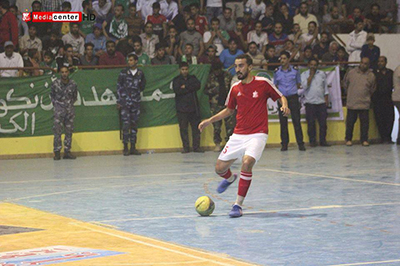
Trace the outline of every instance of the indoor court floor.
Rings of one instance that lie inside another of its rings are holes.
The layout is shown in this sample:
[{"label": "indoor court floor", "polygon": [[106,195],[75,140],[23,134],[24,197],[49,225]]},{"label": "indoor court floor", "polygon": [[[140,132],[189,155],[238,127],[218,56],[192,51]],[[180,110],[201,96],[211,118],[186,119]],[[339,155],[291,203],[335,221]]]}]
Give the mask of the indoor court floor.
[{"label": "indoor court floor", "polygon": [[[219,153],[209,152],[202,154],[159,153],[125,157],[121,155],[80,157],[76,160],[53,161],[49,158],[36,159],[2,160],[0,166],[0,266],[35,265],[162,265],[379,265],[400,265],[400,145],[372,145],[368,147],[338,145],[340,146],[308,148],[306,152],[297,151],[297,147],[290,147],[288,152],[280,152],[279,148],[267,148],[253,171],[253,181],[245,202],[243,218],[230,219],[228,213],[236,197],[237,182],[222,194],[217,194],[216,189],[220,179],[214,172],[214,165]],[[217,204],[211,217],[200,217],[193,207],[197,198],[204,195],[210,196]],[[238,173],[239,163],[235,163],[233,169]]]}]

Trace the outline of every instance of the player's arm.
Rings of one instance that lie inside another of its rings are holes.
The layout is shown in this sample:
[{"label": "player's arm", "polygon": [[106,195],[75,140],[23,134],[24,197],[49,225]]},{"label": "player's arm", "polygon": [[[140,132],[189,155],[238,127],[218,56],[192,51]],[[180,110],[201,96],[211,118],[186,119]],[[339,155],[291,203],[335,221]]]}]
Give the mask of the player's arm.
[{"label": "player's arm", "polygon": [[235,109],[225,108],[217,114],[213,116],[212,117],[202,121],[199,125],[198,127],[200,131],[201,132],[202,132],[204,128],[213,123],[221,120],[233,114]]},{"label": "player's arm", "polygon": [[290,114],[290,110],[288,106],[288,102],[285,96],[281,95],[283,96],[279,99],[277,100],[280,102],[281,106],[280,110],[281,110],[284,116],[288,116]]}]

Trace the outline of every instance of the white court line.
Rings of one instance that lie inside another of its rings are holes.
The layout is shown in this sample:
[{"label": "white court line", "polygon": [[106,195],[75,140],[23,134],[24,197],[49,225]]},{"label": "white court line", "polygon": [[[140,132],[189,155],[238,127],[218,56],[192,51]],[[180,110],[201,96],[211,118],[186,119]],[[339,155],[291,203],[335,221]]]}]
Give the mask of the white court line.
[{"label": "white court line", "polygon": [[[191,264],[204,263],[204,261],[201,261],[198,260],[194,261],[188,261],[176,262],[166,263],[140,263],[122,264],[117,264],[113,263],[113,266],[121,265],[128,266],[144,266],[161,265],[178,265]],[[95,264],[99,266],[101,265],[104,265],[109,266],[109,264]]]},{"label": "white court line", "polygon": [[364,180],[347,178],[343,177],[332,176],[320,174],[303,173],[299,172],[289,171],[278,170],[274,169],[265,168],[263,169],[257,169],[253,170],[253,172],[260,171],[265,171],[283,173],[288,174],[299,175],[315,177],[324,178],[334,179],[346,181],[356,182],[367,183],[384,185],[395,186],[400,186],[400,184],[396,183],[391,183],[375,181]]},{"label": "white court line", "polygon": [[[371,204],[349,205],[337,205],[319,206],[315,206],[306,208],[288,209],[275,210],[263,211],[253,211],[245,212],[244,215],[249,214],[269,213],[290,212],[300,211],[325,209],[346,208],[368,207],[379,206],[383,206],[400,205],[400,202],[392,202],[390,203],[381,203]],[[122,222],[129,221],[153,220],[172,219],[191,218],[195,218],[200,217],[197,215],[183,215],[179,216],[168,216],[136,218],[118,219],[113,220],[109,220],[93,221],[92,223]],[[219,213],[217,214],[212,214],[212,216],[227,216],[227,213]]]},{"label": "white court line", "polygon": [[[196,259],[221,265],[228,266],[232,266],[229,264],[210,259],[203,258],[195,255],[187,254],[187,253],[172,249],[158,245],[153,244],[120,235],[100,230],[98,230],[82,225],[75,223],[70,223],[78,227],[84,228],[92,231],[104,234],[122,239],[154,248],[160,249],[166,251],[182,255]],[[223,256],[219,256],[215,254],[199,251],[201,250],[187,248],[182,246],[180,246],[167,242],[157,240],[141,236],[139,237],[142,238],[147,239],[153,242],[158,242],[167,245],[174,246],[180,249],[186,249],[195,252],[207,255],[208,256],[213,256],[219,259],[234,261],[234,262],[239,263],[250,265],[256,265],[232,259]]]},{"label": "white court line", "polygon": [[371,262],[366,262],[356,263],[344,264],[330,265],[333,266],[348,266],[365,265],[380,264],[387,263],[391,263],[400,262],[400,259],[398,259],[396,260],[379,261]]}]

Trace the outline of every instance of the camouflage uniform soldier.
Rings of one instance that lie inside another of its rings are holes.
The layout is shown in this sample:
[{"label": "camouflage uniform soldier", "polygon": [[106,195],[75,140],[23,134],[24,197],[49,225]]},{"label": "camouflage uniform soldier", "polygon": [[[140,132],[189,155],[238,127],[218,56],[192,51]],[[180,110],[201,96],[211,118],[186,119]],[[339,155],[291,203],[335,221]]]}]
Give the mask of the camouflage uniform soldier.
[{"label": "camouflage uniform soldier", "polygon": [[[225,102],[229,91],[232,78],[230,74],[222,70],[223,66],[221,62],[216,62],[218,63],[213,64],[211,70],[207,83],[205,90],[205,94],[209,96],[210,107],[212,115],[217,114],[225,108]],[[213,123],[214,129],[214,142],[216,146],[214,151],[221,151],[221,147],[220,143],[222,142],[221,134],[222,120],[217,122]],[[236,123],[235,115],[225,118],[226,142],[232,134]]]},{"label": "camouflage uniform soldier", "polygon": [[[128,156],[129,154],[142,155],[136,150],[137,130],[137,123],[140,112],[140,105],[141,97],[140,93],[144,90],[146,82],[144,74],[141,70],[137,69],[138,57],[134,54],[128,54],[128,68],[122,70],[119,76],[117,86],[117,106],[120,111],[122,121],[123,139],[124,148],[123,152],[124,156]],[[132,143],[129,152],[128,148],[128,142]]]},{"label": "camouflage uniform soldier", "polygon": [[69,79],[69,68],[64,66],[60,68],[61,78],[54,81],[51,87],[51,97],[52,103],[54,107],[54,123],[53,127],[54,135],[54,160],[60,160],[60,152],[62,147],[61,138],[63,126],[65,131],[64,150],[64,154],[63,159],[76,159],[76,157],[70,153],[71,146],[72,140],[72,135],[74,127],[73,124],[75,116],[74,106],[73,105],[77,99],[77,85],[74,81]]}]

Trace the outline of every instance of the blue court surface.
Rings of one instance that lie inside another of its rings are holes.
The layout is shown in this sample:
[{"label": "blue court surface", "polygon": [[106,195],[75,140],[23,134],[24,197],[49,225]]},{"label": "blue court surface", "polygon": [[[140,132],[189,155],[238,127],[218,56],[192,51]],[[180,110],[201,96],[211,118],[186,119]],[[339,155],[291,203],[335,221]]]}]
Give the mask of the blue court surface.
[{"label": "blue court surface", "polygon": [[[127,232],[206,251],[226,255],[254,265],[400,265],[400,147],[395,145],[373,145],[367,148],[356,145],[352,147],[339,146],[308,148],[306,152],[301,152],[291,146],[288,152],[280,152],[278,148],[267,148],[253,172],[253,180],[243,210],[245,216],[235,219],[228,218],[228,213],[236,197],[238,181],[222,194],[217,194],[216,189],[220,179],[214,172],[214,165],[219,153],[190,154],[170,153],[125,157],[121,155],[89,157],[80,157],[74,161],[67,160],[55,161],[49,158],[18,160],[5,160],[0,162],[0,201],[9,202]],[[196,198],[207,194],[216,202],[216,209],[211,217],[199,217],[193,208]],[[234,163],[233,172],[238,172],[240,164]]]}]

